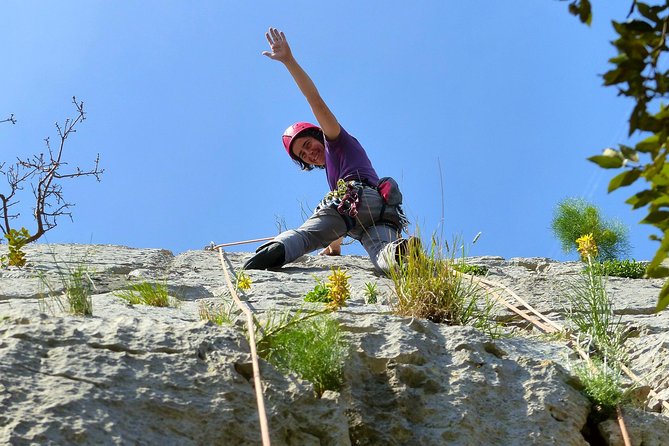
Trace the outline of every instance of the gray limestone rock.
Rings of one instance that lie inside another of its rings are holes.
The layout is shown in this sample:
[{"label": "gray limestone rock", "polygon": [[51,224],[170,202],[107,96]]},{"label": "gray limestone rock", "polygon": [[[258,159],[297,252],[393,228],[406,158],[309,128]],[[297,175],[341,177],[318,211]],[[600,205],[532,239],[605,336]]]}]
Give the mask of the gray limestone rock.
[{"label": "gray limestone rock", "polygon": [[[94,245],[35,245],[26,246],[28,267],[0,269],[0,444],[24,445],[173,444],[260,444],[260,436],[248,346],[241,319],[229,328],[200,321],[199,307],[202,303],[219,304],[230,298],[217,252],[190,251],[175,256],[166,250]],[[273,444],[284,445],[408,445],[584,445],[590,405],[571,371],[576,357],[561,341],[526,335],[493,340],[471,327],[454,327],[392,315],[392,281],[376,273],[369,259],[357,256],[326,257],[305,256],[278,271],[248,271],[254,286],[240,295],[261,319],[273,311],[294,311],[305,305],[303,296],[335,268],[345,269],[350,276],[351,296],[347,306],[336,313],[349,345],[349,356],[344,367],[345,383],[340,392],[327,391],[319,398],[310,383],[261,361],[261,375]],[[652,313],[661,280],[610,278],[607,286],[614,298],[615,310],[636,335],[629,340],[631,368],[665,398],[669,398],[669,312]],[[466,259],[489,269],[488,278],[507,286],[549,317],[561,322],[564,285],[579,276],[581,264],[540,258],[508,260],[491,256]],[[59,305],[69,272],[83,267],[93,283],[93,317],[72,317]],[[669,425],[659,400],[650,400],[651,413],[629,410],[628,428],[637,444],[663,444]],[[164,283],[177,306],[161,308],[129,304],[115,294],[141,281]],[[226,253],[224,259],[233,275],[251,255],[247,253]],[[598,427],[608,445],[619,444],[615,425],[608,421]],[[379,291],[378,303],[367,305],[364,293],[366,283],[375,283]],[[499,319],[514,322],[513,314],[500,309]]]}]

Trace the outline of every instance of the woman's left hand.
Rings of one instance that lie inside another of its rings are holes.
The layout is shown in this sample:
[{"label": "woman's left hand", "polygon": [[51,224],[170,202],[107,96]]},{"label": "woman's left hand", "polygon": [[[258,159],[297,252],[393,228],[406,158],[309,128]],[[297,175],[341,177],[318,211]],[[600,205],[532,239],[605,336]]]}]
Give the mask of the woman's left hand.
[{"label": "woman's left hand", "polygon": [[284,33],[275,28],[270,28],[268,32],[265,34],[270,47],[271,51],[264,51],[262,54],[272,59],[285,63],[289,61],[293,58],[292,53]]}]

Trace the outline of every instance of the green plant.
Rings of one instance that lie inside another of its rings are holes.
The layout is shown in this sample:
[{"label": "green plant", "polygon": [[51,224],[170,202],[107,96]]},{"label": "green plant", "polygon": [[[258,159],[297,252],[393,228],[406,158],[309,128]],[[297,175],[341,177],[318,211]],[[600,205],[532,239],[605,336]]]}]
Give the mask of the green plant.
[{"label": "green plant", "polygon": [[[605,149],[602,154],[593,156],[587,159],[606,169],[624,169],[612,178],[608,186],[608,192],[632,185],[642,178],[646,183],[643,189],[636,187],[633,195],[625,201],[635,209],[646,208],[648,213],[640,223],[652,225],[660,232],[649,237],[660,242],[657,250],[647,269],[647,276],[655,278],[669,277],[669,268],[662,264],[669,254],[669,165],[666,161],[669,150],[669,107],[665,101],[669,96],[669,73],[666,69],[665,62],[669,47],[666,43],[669,3],[661,1],[656,4],[633,0],[628,16],[624,22],[612,22],[617,37],[613,42],[619,54],[610,59],[611,69],[603,75],[604,85],[616,88],[619,95],[629,97],[635,103],[629,118],[628,136],[638,133],[644,137],[633,147],[621,144],[617,150],[610,148]],[[589,24],[592,19],[590,0],[575,0],[568,6],[571,13],[579,16],[582,22]],[[656,310],[660,311],[669,305],[669,279],[660,290]],[[640,162],[640,156],[646,157],[644,162]]]},{"label": "green plant", "polygon": [[584,387],[583,392],[594,405],[595,412],[598,419],[605,419],[610,417],[615,411],[616,406],[625,403],[629,400],[629,392],[622,391],[622,377],[620,369],[616,367],[610,367],[606,361],[594,361],[587,365],[583,364],[575,368],[574,370]]},{"label": "green plant", "polygon": [[565,253],[573,252],[576,248],[575,240],[586,234],[592,234],[599,249],[598,260],[613,260],[625,255],[630,251],[626,227],[622,223],[612,220],[608,221],[601,218],[599,209],[595,206],[580,198],[567,198],[558,203],[555,209],[551,227],[555,236],[561,242],[562,248]]},{"label": "green plant", "polygon": [[365,284],[365,288],[364,293],[366,302],[369,304],[373,304],[377,303],[378,297],[378,292],[377,283],[368,282],[366,283]]},{"label": "green plant", "polygon": [[123,298],[132,305],[141,304],[159,307],[167,307],[176,305],[176,299],[171,299],[168,293],[168,286],[164,283],[143,282],[132,284],[129,289],[121,290],[114,293],[117,297]]},{"label": "green plant", "polygon": [[69,276],[65,278],[65,292],[71,314],[88,316],[92,315],[92,299],[93,283],[89,275],[87,268],[83,265],[79,265],[72,271]]},{"label": "green plant", "polygon": [[22,227],[20,230],[10,229],[4,236],[8,241],[8,254],[0,257],[0,262],[3,267],[10,266],[14,266],[21,267],[25,266],[26,262],[25,253],[21,250],[28,242],[30,235],[26,228]]},{"label": "green plant", "polygon": [[592,267],[594,274],[604,276],[621,277],[637,279],[644,277],[646,270],[647,264],[648,263],[625,259],[627,260],[612,260],[601,262],[593,262]]},{"label": "green plant", "polygon": [[351,277],[339,268],[332,267],[332,272],[328,277],[328,282],[326,285],[329,291],[330,302],[327,304],[327,308],[331,310],[336,310],[346,305],[346,301],[350,296],[350,286],[348,280]]},{"label": "green plant", "polygon": [[346,304],[346,300],[350,297],[350,286],[348,282],[349,276],[339,268],[333,268],[327,282],[316,278],[317,283],[313,290],[307,293],[304,300],[308,302],[317,302],[326,303],[328,309],[333,310],[340,308]]},{"label": "green plant", "polygon": [[281,315],[270,314],[262,327],[257,327],[257,346],[259,355],[283,372],[294,372],[301,378],[313,382],[315,391],[320,395],[326,390],[339,390],[343,382],[343,365],[347,355],[348,347],[342,336],[341,330],[337,321],[329,315],[322,312],[306,312],[299,311],[293,314],[285,313]]},{"label": "green plant", "polygon": [[304,299],[306,302],[310,302],[327,303],[331,301],[330,297],[330,293],[329,289],[324,281],[320,279],[316,278],[317,282],[313,290],[307,292]]},{"label": "green plant", "polygon": [[484,266],[467,264],[462,262],[453,264],[453,268],[457,271],[462,273],[467,274],[478,276],[485,276],[488,272],[488,268]]},{"label": "green plant", "polygon": [[[453,265],[457,263],[452,251],[449,256],[448,247],[444,249],[434,236],[428,253],[422,251],[422,243],[408,243],[408,252],[400,258],[398,264],[390,270],[389,276],[393,282],[397,299],[393,304],[394,312],[401,315],[427,319],[439,323],[447,323],[453,325],[463,325],[476,320],[479,313],[478,303],[483,300],[483,293],[473,280],[458,273]],[[459,264],[465,264],[462,259]]]},{"label": "green plant", "polygon": [[[89,273],[87,266],[83,263],[78,263],[74,269],[69,268],[65,271],[57,262],[56,264],[62,286],[62,291],[58,291],[46,277],[44,274],[40,276],[41,283],[48,289],[48,295],[60,310],[69,312],[70,314],[82,316],[91,316],[93,312],[92,294],[95,287]],[[40,303],[43,310],[48,308],[53,313],[53,308],[43,298]],[[68,302],[66,306],[64,302]]]},{"label": "green plant", "polygon": [[593,256],[596,255],[597,247],[592,236],[588,234],[577,240],[579,251],[587,266],[577,281],[570,283],[565,294],[567,305],[565,315],[566,319],[584,347],[586,351],[590,351],[593,356],[602,360],[606,358],[624,362],[625,356],[623,345],[626,339],[626,333],[621,321],[621,317],[614,314],[612,302],[606,288],[605,279],[600,275],[595,273],[593,266]]}]

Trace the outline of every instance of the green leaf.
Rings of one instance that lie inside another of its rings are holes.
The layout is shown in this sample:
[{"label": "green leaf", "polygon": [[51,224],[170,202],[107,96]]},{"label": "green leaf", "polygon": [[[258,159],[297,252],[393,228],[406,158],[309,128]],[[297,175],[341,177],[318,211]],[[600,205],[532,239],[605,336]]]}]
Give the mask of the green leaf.
[{"label": "green leaf", "polygon": [[641,174],[641,170],[637,169],[630,169],[632,170],[627,170],[616,176],[610,181],[608,188],[609,193],[621,187],[627,186],[635,182],[639,178]]},{"label": "green leaf", "polygon": [[661,146],[659,135],[655,134],[639,142],[636,146],[637,151],[646,153],[651,152],[658,150]]},{"label": "green leaf", "polygon": [[656,308],[656,312],[662,311],[662,310],[666,309],[669,304],[669,281],[666,281],[660,293],[658,298],[658,302]]},{"label": "green leaf", "polygon": [[649,278],[659,278],[668,277],[669,275],[669,268],[662,266],[658,266],[658,267],[646,270],[646,273]]},{"label": "green leaf", "polygon": [[628,146],[620,144],[619,146],[621,152],[625,159],[627,159],[633,162],[639,162],[639,159],[638,154],[636,150]]},{"label": "green leaf", "polygon": [[624,26],[627,30],[633,31],[639,33],[653,32],[654,28],[648,23],[644,21],[640,20],[632,20],[625,23]]},{"label": "green leaf", "polygon": [[641,207],[645,206],[656,198],[660,197],[660,192],[653,190],[644,190],[640,192],[627,199],[625,202],[633,206],[633,209],[637,209]]},{"label": "green leaf", "polygon": [[598,155],[587,158],[589,161],[593,162],[603,168],[618,168],[623,166],[623,160],[617,157],[606,156],[602,155]]},{"label": "green leaf", "polygon": [[659,267],[667,256],[667,252],[669,251],[669,231],[663,231],[663,239],[661,240],[661,244],[654,257],[648,266],[647,270],[648,274],[654,269]]},{"label": "green leaf", "polygon": [[647,224],[657,225],[663,222],[669,219],[669,211],[651,211],[640,223]]}]

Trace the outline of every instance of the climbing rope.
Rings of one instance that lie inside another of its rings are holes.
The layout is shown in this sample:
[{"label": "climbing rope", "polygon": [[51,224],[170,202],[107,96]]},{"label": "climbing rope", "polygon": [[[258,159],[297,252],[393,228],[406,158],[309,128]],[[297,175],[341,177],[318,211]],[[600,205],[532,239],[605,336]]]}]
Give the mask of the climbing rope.
[{"label": "climbing rope", "polygon": [[264,401],[262,383],[260,377],[259,363],[256,349],[254,315],[250,308],[240,300],[230,278],[224,258],[223,250],[219,244],[218,251],[226,282],[231,295],[235,303],[245,315],[249,337],[249,341],[251,353],[254,383],[261,431],[262,442],[263,446],[270,446],[270,441],[268,424]]},{"label": "climbing rope", "polygon": [[221,248],[231,246],[246,244],[272,240],[275,238],[273,237],[264,237],[266,238],[261,238],[232,242],[220,244],[215,244],[213,241],[203,249],[213,251],[219,250]]}]

